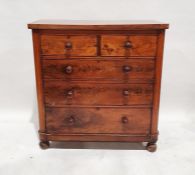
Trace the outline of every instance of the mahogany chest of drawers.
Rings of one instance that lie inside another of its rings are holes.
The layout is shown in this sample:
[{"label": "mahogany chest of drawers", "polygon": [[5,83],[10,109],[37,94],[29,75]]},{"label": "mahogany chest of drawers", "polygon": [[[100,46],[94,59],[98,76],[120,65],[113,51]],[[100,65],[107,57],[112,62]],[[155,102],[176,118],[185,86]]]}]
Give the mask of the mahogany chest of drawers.
[{"label": "mahogany chest of drawers", "polygon": [[156,143],[158,136],[158,118],[162,64],[165,29],[168,29],[168,24],[151,21],[72,21],[57,21],[41,20],[28,24],[28,28],[32,29],[37,91],[40,128],[39,132],[41,148],[49,148],[49,141],[108,141],[131,142],[147,142],[147,150],[152,152],[156,150]]}]

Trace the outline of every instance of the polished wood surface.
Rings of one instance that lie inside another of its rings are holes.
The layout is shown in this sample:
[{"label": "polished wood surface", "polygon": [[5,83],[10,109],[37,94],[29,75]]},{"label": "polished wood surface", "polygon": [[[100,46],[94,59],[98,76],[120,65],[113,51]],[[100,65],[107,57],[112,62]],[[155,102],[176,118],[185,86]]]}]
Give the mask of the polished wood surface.
[{"label": "polished wood surface", "polygon": [[152,57],[156,55],[156,48],[157,36],[153,36],[137,35],[103,35],[101,38],[101,55],[104,56],[148,56]]},{"label": "polished wood surface", "polygon": [[144,80],[152,80],[154,77],[155,65],[155,61],[152,59],[146,61],[142,59],[122,60],[124,61],[118,60],[112,60],[112,58],[108,59],[110,60],[84,60],[86,59],[79,60],[73,59],[75,60],[43,60],[43,75],[44,79],[58,79],[75,80],[73,79],[79,80],[83,79],[92,80],[108,80],[110,79],[114,81],[131,81],[135,79]]},{"label": "polished wood surface", "polygon": [[158,133],[158,120],[159,112],[160,98],[161,82],[163,58],[164,43],[165,35],[165,31],[162,30],[158,37],[158,47],[156,60],[155,69],[155,79],[154,88],[154,92],[153,101],[154,99],[153,106],[153,112],[152,116],[153,118],[151,128],[151,132],[154,133]]},{"label": "polished wood surface", "polygon": [[43,132],[44,133],[46,132],[45,123],[45,111],[44,104],[43,89],[42,72],[42,68],[40,54],[40,38],[39,31],[37,30],[33,30],[32,32],[33,46],[34,54],[35,72],[36,81],[37,99],[38,106],[39,118],[39,132]]},{"label": "polished wood surface", "polygon": [[46,108],[46,116],[47,114],[46,121],[47,129],[48,133],[56,133],[60,134],[67,133],[105,133],[110,134],[108,133],[142,134],[148,134],[150,130],[150,122],[151,110],[142,108],[141,109],[137,108],[136,109],[132,108],[128,109],[129,108],[86,108],[88,109],[80,108]]},{"label": "polished wood surface", "polygon": [[161,23],[163,22],[144,20],[146,21],[136,20],[110,20],[111,21],[105,20],[100,21],[80,20],[38,20],[34,22],[28,24],[28,28],[31,29],[58,29],[65,30],[69,29],[74,30],[128,30],[139,29],[137,30],[144,29],[166,29],[170,26],[166,23]]},{"label": "polished wood surface", "polygon": [[97,50],[96,46],[97,44],[97,40],[96,36],[91,35],[89,36],[64,36],[46,35],[41,35],[41,51],[42,55],[58,55],[63,54],[69,56],[96,56],[97,54]]},{"label": "polished wood surface", "polygon": [[51,81],[47,80],[45,83],[45,91],[44,89],[45,102],[47,106],[55,106],[78,105],[86,105],[91,106],[105,105],[152,105],[153,97],[153,84],[130,84],[124,83],[126,84],[110,83],[101,83],[97,82],[93,83],[87,82],[71,82],[67,83],[66,81]]},{"label": "polished wood surface", "polygon": [[[139,35],[103,35],[99,37],[94,35],[85,35],[81,36],[71,35],[41,35],[41,51],[42,55],[66,55],[67,57],[86,56],[97,56],[97,52],[99,51],[99,55],[104,56],[127,56],[125,57],[134,56],[138,56],[153,57],[156,55],[157,37],[156,35],[150,35],[146,36],[137,34]],[[98,42],[100,42],[99,44],[98,46]]]},{"label": "polished wood surface", "polygon": [[146,149],[151,152],[156,151],[156,142],[158,138],[158,117],[160,97],[160,90],[162,70],[162,64],[165,30],[169,24],[156,22],[128,22],[122,21],[114,23],[113,22],[97,21],[92,22],[88,21],[45,21],[38,21],[30,24],[27,26],[33,30],[33,39],[37,90],[40,130],[39,129],[40,143],[40,147],[44,149],[49,148],[49,141],[113,141],[136,142],[148,142]]}]

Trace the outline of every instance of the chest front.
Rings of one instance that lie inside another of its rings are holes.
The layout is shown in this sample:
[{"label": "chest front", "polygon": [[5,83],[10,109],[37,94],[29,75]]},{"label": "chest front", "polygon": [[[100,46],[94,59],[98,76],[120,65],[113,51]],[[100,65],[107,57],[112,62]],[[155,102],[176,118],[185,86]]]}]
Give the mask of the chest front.
[{"label": "chest front", "polygon": [[32,23],[28,25],[33,31],[33,37],[36,77],[40,128],[39,132],[41,141],[39,145],[43,148],[49,147],[49,141],[112,141],[135,142],[148,142],[147,149],[150,151],[155,151],[158,132],[157,128],[160,93],[160,88],[162,65],[164,38],[165,29],[169,26],[164,24],[138,25],[127,24],[125,25],[84,25],[77,24],[71,25],[66,23],[61,25]]}]

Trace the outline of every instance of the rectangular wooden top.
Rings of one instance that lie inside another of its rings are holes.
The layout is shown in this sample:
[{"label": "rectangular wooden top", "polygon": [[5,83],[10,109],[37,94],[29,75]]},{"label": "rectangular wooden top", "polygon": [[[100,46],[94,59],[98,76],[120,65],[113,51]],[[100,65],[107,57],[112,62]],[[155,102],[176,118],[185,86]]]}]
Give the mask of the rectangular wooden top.
[{"label": "rectangular wooden top", "polygon": [[114,21],[116,20],[105,21],[107,20],[98,21],[78,20],[39,20],[28,24],[28,28],[31,29],[47,29],[66,30],[137,30],[148,29],[146,30],[155,29],[167,29],[169,28],[169,24],[156,21],[142,21],[126,20],[122,20]]}]

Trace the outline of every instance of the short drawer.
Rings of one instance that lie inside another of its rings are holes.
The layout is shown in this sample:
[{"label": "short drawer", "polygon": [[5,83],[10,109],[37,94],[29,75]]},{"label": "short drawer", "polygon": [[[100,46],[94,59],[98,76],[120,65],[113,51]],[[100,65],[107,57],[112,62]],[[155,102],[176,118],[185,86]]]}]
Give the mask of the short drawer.
[{"label": "short drawer", "polygon": [[56,35],[41,35],[41,51],[42,55],[57,55],[76,56],[96,56],[97,54],[97,40],[96,36],[92,35],[80,36],[74,36]]},{"label": "short drawer", "polygon": [[150,130],[151,114],[151,110],[144,108],[46,108],[46,124],[47,132],[50,133],[64,134],[73,133],[105,133],[109,134],[109,133],[132,134],[148,134]]},{"label": "short drawer", "polygon": [[128,80],[139,79],[150,80],[154,78],[154,74],[155,70],[154,60],[149,60],[145,61],[144,59],[135,59],[137,60],[114,61],[114,60],[110,61],[110,60],[106,61],[100,60],[49,60],[43,60],[43,77],[46,79],[76,79],[80,80],[85,79],[91,80],[89,79],[95,80],[100,79],[109,80],[107,79],[114,80]]},{"label": "short drawer", "polygon": [[104,35],[102,36],[101,37],[101,55],[104,56],[141,56],[152,57],[156,56],[157,40],[157,36],[137,35],[133,35],[129,36],[125,35]]},{"label": "short drawer", "polygon": [[90,105],[88,106],[106,105],[152,105],[153,91],[153,84],[118,84],[114,83],[106,84],[108,83],[88,82],[76,82],[56,81],[52,81],[46,80],[44,86],[45,102],[47,106],[54,106],[77,105]]}]

